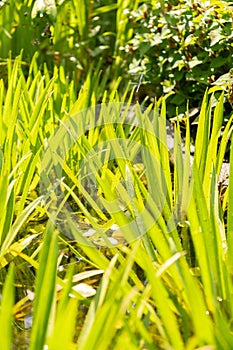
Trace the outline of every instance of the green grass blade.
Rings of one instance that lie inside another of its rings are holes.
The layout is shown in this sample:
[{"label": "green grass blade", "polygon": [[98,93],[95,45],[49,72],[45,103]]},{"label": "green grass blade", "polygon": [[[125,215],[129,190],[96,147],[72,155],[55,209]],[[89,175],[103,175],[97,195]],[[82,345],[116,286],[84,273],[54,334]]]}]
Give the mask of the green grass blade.
[{"label": "green grass blade", "polygon": [[230,161],[230,165],[229,184],[229,191],[228,202],[227,221],[227,234],[228,254],[228,258],[229,270],[232,274],[233,268],[233,195],[232,197],[233,189],[233,139],[231,139],[231,146]]},{"label": "green grass blade", "polygon": [[15,238],[20,229],[26,221],[30,215],[36,207],[38,205],[41,203],[41,199],[39,196],[38,198],[28,205],[18,217],[15,221],[13,225],[11,226],[9,231],[3,243],[2,244],[0,251],[0,259],[1,259],[5,252],[9,247]]},{"label": "green grass blade", "polygon": [[46,230],[42,248],[39,261],[39,268],[37,273],[35,291],[35,297],[33,317],[33,322],[29,350],[43,349],[48,331],[49,331],[49,321],[51,314],[54,302],[55,292],[56,278],[57,264],[58,253],[57,234],[51,222],[49,222]]},{"label": "green grass blade", "polygon": [[63,289],[56,311],[54,327],[47,341],[48,347],[49,349],[54,350],[61,348],[62,349],[69,349],[71,348],[74,335],[75,331],[76,319],[77,307],[78,299],[70,296],[71,289],[72,287],[72,283],[73,269],[70,269],[67,277],[67,281]]},{"label": "green grass blade", "polygon": [[208,106],[208,93],[206,90],[206,92],[203,99],[200,114],[198,120],[198,128],[196,136],[195,147],[195,159],[198,169],[200,169],[200,173],[201,179],[203,178],[204,174],[205,167],[205,163],[207,152],[207,147],[208,145],[207,140],[209,140],[210,126],[210,110]]},{"label": "green grass blade", "polygon": [[11,265],[6,279],[4,284],[0,305],[0,318],[1,340],[1,348],[5,350],[9,350],[12,349],[13,331],[13,316],[14,294],[14,270],[13,265]]}]

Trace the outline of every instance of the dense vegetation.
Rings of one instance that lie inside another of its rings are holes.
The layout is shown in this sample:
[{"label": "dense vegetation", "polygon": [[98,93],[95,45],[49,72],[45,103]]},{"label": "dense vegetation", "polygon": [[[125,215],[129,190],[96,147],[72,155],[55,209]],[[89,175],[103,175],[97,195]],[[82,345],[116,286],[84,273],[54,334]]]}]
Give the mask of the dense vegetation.
[{"label": "dense vegetation", "polygon": [[[1,299],[0,316],[0,348],[5,349],[120,349],[233,349],[233,279],[233,195],[232,116],[232,3],[228,1],[143,1],[86,1],[64,0],[22,1],[4,0],[0,2],[1,19],[0,66],[0,264]],[[175,125],[173,132],[168,121],[171,117]],[[194,155],[190,154],[195,145]],[[171,148],[169,138],[173,139]]]}]

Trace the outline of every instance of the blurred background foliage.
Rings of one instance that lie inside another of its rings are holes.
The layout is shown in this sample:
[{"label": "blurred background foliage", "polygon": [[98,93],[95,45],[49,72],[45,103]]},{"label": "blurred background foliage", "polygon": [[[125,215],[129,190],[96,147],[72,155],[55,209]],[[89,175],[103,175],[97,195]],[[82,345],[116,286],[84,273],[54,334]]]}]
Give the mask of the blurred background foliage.
[{"label": "blurred background foliage", "polygon": [[[112,90],[120,83],[120,92],[124,93],[126,87],[130,84],[131,89],[135,88],[135,100],[142,102],[146,97],[150,102],[163,95],[168,96],[169,100],[168,109],[168,117],[175,116],[178,106],[178,112],[183,113],[187,108],[186,103],[188,99],[190,108],[199,106],[205,90],[209,86],[224,74],[228,74],[232,66],[233,45],[232,22],[232,2],[226,1],[143,1],[117,0],[113,2],[109,0],[87,0],[83,1],[67,0],[46,0],[38,1],[26,0],[22,1],[2,0],[0,4],[1,43],[0,41],[1,76],[6,77],[6,60],[10,52],[13,59],[23,50],[23,58],[26,70],[35,53],[38,53],[37,61],[43,70],[44,62],[52,75],[55,67],[63,66],[68,83],[73,78],[77,83],[77,92],[81,88],[89,72],[98,73],[107,90]],[[231,82],[225,79],[222,83],[218,83],[216,90],[225,90],[228,102],[227,108],[231,110],[232,94]],[[98,96],[99,102],[103,96]]]}]

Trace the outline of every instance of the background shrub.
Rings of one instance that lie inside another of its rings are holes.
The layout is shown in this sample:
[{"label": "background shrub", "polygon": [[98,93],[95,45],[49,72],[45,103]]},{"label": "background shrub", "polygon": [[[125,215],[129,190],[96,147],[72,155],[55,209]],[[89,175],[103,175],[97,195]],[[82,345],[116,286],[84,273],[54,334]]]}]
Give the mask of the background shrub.
[{"label": "background shrub", "polygon": [[205,2],[184,1],[180,2],[164,1],[146,1],[135,11],[128,14],[128,19],[133,29],[133,37],[122,49],[125,56],[125,66],[126,74],[130,74],[134,80],[136,76],[141,76],[142,87],[139,91],[139,97],[147,95],[153,96],[159,96],[163,94],[176,93],[169,100],[168,113],[173,116],[177,105],[180,113],[185,111],[187,99],[191,107],[198,106],[205,90],[208,86],[232,67],[233,48],[232,19],[232,7],[228,1],[217,1],[207,6]]}]

